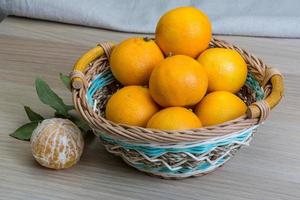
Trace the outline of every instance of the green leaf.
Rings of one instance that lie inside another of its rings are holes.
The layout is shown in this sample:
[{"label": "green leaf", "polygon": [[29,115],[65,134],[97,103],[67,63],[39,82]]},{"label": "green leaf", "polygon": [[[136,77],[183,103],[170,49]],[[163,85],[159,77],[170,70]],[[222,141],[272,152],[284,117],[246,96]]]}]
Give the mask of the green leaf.
[{"label": "green leaf", "polygon": [[56,112],[54,113],[55,117],[60,118],[68,119],[72,121],[72,122],[84,132],[92,131],[91,130],[91,129],[88,124],[88,123],[83,120],[82,119],[77,117],[73,115],[69,115],[69,117],[64,116]]},{"label": "green leaf", "polygon": [[71,91],[71,81],[70,77],[65,75],[61,73],[60,74],[60,78],[64,85]]},{"label": "green leaf", "polygon": [[73,110],[75,109],[74,105],[66,105],[66,108],[68,111]]},{"label": "green leaf", "polygon": [[60,114],[57,112],[56,113],[55,111],[54,116],[58,118],[68,119],[69,118],[65,116]]},{"label": "green leaf", "polygon": [[24,106],[25,111],[30,121],[34,121],[43,120],[44,118],[39,114],[35,112],[29,107],[28,106]]},{"label": "green leaf", "polygon": [[44,104],[48,105],[54,109],[60,114],[64,116],[68,116],[67,107],[64,103],[62,99],[52,90],[46,82],[39,78],[37,78],[35,82],[37,94],[38,94],[39,98]]},{"label": "green leaf", "polygon": [[15,132],[11,134],[9,135],[17,139],[22,140],[28,140],[26,141],[30,140],[33,130],[35,129],[40,121],[34,121],[29,123],[28,123],[20,127],[16,130],[15,131]]},{"label": "green leaf", "polygon": [[91,130],[91,129],[88,124],[88,123],[81,119],[77,117],[73,116],[72,115],[69,119],[81,129],[82,131],[87,132]]}]

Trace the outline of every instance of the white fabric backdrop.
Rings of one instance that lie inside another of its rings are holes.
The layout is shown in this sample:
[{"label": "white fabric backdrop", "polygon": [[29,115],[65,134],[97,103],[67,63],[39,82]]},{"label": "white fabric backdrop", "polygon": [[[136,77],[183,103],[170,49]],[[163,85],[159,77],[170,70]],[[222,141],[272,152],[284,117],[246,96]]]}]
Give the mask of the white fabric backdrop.
[{"label": "white fabric backdrop", "polygon": [[165,12],[170,9],[178,6],[191,5],[195,6],[206,12],[212,21],[214,33],[219,34],[247,35],[260,36],[293,37],[300,37],[300,0],[202,0],[107,0],[0,0],[0,8],[6,13],[11,15],[50,20],[68,23],[84,25],[129,32],[137,32],[150,33],[154,32],[156,23],[160,16]]}]

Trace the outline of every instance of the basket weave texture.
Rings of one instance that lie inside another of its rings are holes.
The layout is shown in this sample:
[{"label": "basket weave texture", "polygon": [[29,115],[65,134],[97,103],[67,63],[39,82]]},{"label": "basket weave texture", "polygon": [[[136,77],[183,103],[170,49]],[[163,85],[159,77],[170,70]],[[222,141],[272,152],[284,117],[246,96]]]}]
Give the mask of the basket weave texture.
[{"label": "basket weave texture", "polygon": [[105,106],[110,96],[122,86],[115,80],[110,71],[109,63],[108,59],[113,47],[110,43],[106,43],[98,44],[104,49],[105,54],[90,63],[84,72],[75,71],[71,74],[72,78],[79,77],[83,82],[83,87],[80,89],[73,89],[73,101],[76,109],[89,124],[93,129],[96,135],[99,136],[107,151],[123,158],[125,162],[139,170],[147,173],[165,178],[179,179],[194,176],[198,176],[206,174],[216,169],[222,165],[234,155],[241,146],[248,145],[252,138],[253,134],[257,128],[268,116],[270,108],[264,99],[269,96],[272,91],[272,85],[269,80],[272,76],[280,74],[277,70],[272,70],[261,60],[242,49],[221,40],[213,39],[210,44],[210,48],[215,47],[219,47],[233,49],[239,52],[247,63],[248,71],[248,75],[246,83],[242,89],[236,94],[248,105],[256,105],[260,111],[260,117],[250,118],[245,115],[241,117],[219,125],[195,129],[176,131],[164,131],[139,127],[117,124],[107,120],[104,117]]}]

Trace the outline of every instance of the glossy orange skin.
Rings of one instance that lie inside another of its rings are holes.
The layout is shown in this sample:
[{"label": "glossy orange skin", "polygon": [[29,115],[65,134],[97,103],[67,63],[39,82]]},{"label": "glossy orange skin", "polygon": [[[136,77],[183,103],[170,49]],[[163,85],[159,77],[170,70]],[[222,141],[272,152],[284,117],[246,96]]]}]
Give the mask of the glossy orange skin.
[{"label": "glossy orange skin", "polygon": [[237,51],[223,48],[212,48],[203,52],[198,58],[199,63],[203,66],[206,71],[208,75],[208,92],[217,91],[228,91],[234,93],[238,92],[245,82],[247,77],[247,67],[246,63],[242,57]]},{"label": "glossy orange skin", "polygon": [[152,117],[147,124],[147,128],[151,128],[163,130],[184,130],[189,129],[198,128],[202,127],[201,121],[199,119],[193,112],[185,108],[181,107],[170,107],[162,110],[158,112],[154,115]]},{"label": "glossy orange skin", "polygon": [[201,65],[195,60],[187,56],[181,55],[175,55],[167,58],[161,62],[159,64],[153,71],[150,78],[149,85],[150,92],[153,99],[160,105],[164,107],[177,106],[191,106],[197,104],[202,98],[205,94],[207,90],[208,80],[207,75],[205,71]]},{"label": "glossy orange skin", "polygon": [[153,69],[160,61],[164,59],[163,54],[157,45],[154,41],[142,38],[130,38],[123,41],[114,48],[110,57],[110,65],[112,72],[116,79],[124,85],[147,85],[151,73]]},{"label": "glossy orange skin", "polygon": [[203,126],[207,126],[219,124],[239,117],[245,114],[247,107],[246,105],[240,98],[233,94],[229,92],[225,91],[218,91],[210,93],[204,97],[196,107],[195,109],[195,113],[200,119],[203,125]]},{"label": "glossy orange skin", "polygon": [[198,9],[194,7],[179,7],[165,13],[160,19],[156,27],[155,40],[159,47],[161,48],[165,55],[169,55],[171,53],[174,55],[186,55],[194,58],[198,56],[201,52],[205,50],[208,46],[212,36],[212,31],[211,24],[209,19],[203,12]]},{"label": "glossy orange skin", "polygon": [[127,86],[114,93],[107,102],[105,114],[107,119],[116,123],[121,124],[125,124],[135,126],[145,127],[148,121],[159,109],[158,105],[153,101],[151,97],[148,89],[141,86]]}]

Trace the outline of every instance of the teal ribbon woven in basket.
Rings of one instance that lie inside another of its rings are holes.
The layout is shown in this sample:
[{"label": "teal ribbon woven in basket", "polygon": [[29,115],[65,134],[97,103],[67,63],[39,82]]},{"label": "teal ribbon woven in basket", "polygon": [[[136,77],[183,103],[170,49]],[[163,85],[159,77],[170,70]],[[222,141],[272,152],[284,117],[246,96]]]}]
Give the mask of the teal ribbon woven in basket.
[{"label": "teal ribbon woven in basket", "polygon": [[174,174],[180,174],[185,173],[183,174],[192,173],[196,171],[202,173],[209,171],[211,170],[209,169],[215,169],[215,168],[220,166],[225,163],[228,159],[229,158],[221,158],[223,159],[219,159],[216,163],[203,162],[201,163],[196,167],[192,168],[184,167],[180,167],[173,169],[171,169],[167,167],[163,167],[151,168],[148,166],[142,163],[134,164],[134,168],[135,167],[139,169],[154,173]]},{"label": "teal ribbon woven in basket", "polygon": [[254,76],[252,74],[248,73],[247,78],[245,84],[246,85],[249,87],[254,91],[255,91],[256,97],[257,101],[262,100],[264,99],[264,93],[258,82]]},{"label": "teal ribbon woven in basket", "polygon": [[146,155],[150,157],[157,156],[157,157],[167,152],[176,153],[183,152],[187,152],[193,154],[201,154],[206,152],[210,152],[213,149],[219,146],[224,146],[235,142],[239,142],[241,143],[247,141],[250,136],[251,136],[253,128],[254,129],[258,127],[256,126],[253,127],[242,132],[236,135],[235,135],[217,140],[208,141],[200,143],[189,145],[184,146],[184,145],[180,146],[170,147],[157,146],[153,147],[152,145],[142,144],[131,144],[118,140],[112,138],[104,134],[99,134],[100,138],[105,141],[110,143],[117,144],[121,146],[127,150],[134,150],[142,152]]},{"label": "teal ribbon woven in basket", "polygon": [[[185,145],[181,145],[165,146],[156,146],[145,144],[130,144],[110,137],[104,134],[99,133],[99,137],[103,140],[109,143],[119,145],[123,148],[127,150],[134,150],[140,152],[149,157],[153,157],[157,158],[165,153],[189,153],[193,155],[199,155],[211,152],[218,147],[224,146],[232,144],[247,144],[247,143],[252,135],[253,130],[259,126],[255,126],[238,134],[233,135],[225,138],[221,138],[217,140],[207,141],[200,143],[191,144]],[[193,168],[189,167],[180,167],[176,168],[160,167],[156,167],[152,168],[142,163],[133,163],[130,161],[126,161],[131,165],[137,168],[145,171],[149,171],[155,173],[191,173],[196,171],[204,172],[208,171],[221,165],[228,160],[230,156],[224,154],[224,156],[220,158],[213,162],[204,161],[199,163],[199,165]]]},{"label": "teal ribbon woven in basket", "polygon": [[86,97],[89,104],[92,107],[94,103],[93,95],[94,97],[94,95],[97,91],[98,90],[107,85],[108,85],[114,81],[115,79],[110,70],[106,70],[100,74],[94,77],[94,78],[90,85],[86,94]]}]

